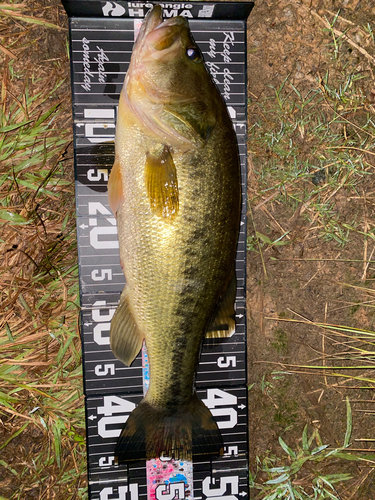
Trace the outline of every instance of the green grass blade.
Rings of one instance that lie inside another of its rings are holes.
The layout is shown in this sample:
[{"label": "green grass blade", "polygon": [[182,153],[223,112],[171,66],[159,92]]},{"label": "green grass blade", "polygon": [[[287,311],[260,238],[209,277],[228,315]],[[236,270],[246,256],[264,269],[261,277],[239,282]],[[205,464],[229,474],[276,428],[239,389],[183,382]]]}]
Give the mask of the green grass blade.
[{"label": "green grass blade", "polygon": [[351,437],[352,429],[352,411],[348,396],[347,398],[346,396],[347,419],[347,424],[345,436],[344,441],[344,445],[342,446],[346,447],[349,446],[349,442]]}]

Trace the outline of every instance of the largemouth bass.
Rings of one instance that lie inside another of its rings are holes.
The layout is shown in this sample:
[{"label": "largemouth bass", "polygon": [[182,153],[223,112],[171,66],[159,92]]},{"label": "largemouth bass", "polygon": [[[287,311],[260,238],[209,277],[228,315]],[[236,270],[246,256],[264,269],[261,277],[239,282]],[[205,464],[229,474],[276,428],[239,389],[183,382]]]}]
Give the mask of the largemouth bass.
[{"label": "largemouth bass", "polygon": [[197,396],[193,385],[202,342],[205,336],[216,337],[232,335],[234,329],[235,271],[235,257],[240,215],[240,170],[235,133],[224,102],[205,67],[201,53],[193,39],[186,18],[176,17],[163,21],[161,6],[155,6],[146,16],[136,41],[120,98],[115,143],[115,159],[108,185],[110,205],[117,218],[121,262],[126,279],[126,284],[111,325],[111,348],[118,359],[130,365],[139,352],[145,339],[149,361],[150,383],[147,394],[125,423],[116,446],[115,455],[119,463],[163,455],[190,460],[193,454],[220,454],[223,447],[220,432],[210,412]]}]

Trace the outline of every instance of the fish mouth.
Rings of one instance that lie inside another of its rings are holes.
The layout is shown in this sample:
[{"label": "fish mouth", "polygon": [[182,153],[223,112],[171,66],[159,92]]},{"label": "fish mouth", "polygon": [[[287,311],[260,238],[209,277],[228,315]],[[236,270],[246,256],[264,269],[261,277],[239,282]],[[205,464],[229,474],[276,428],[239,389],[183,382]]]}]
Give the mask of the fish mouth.
[{"label": "fish mouth", "polygon": [[164,20],[163,19],[162,9],[160,5],[156,5],[147,13],[143,22],[135,44],[134,49],[138,49],[146,43],[146,37],[147,39],[147,44],[150,44],[156,50],[162,50],[171,46],[179,36],[182,29],[188,29],[189,25],[187,20],[180,16],[174,17]]},{"label": "fish mouth", "polygon": [[[141,82],[145,64],[150,61],[167,60],[172,60],[181,45],[180,41],[183,31],[189,31],[189,25],[187,20],[180,16],[169,18],[163,21],[163,13],[160,5],[156,5],[148,11],[143,21],[134,45],[130,63],[125,79],[124,89],[126,94],[130,77],[131,76]],[[150,88],[144,89],[148,95],[153,93]]]}]

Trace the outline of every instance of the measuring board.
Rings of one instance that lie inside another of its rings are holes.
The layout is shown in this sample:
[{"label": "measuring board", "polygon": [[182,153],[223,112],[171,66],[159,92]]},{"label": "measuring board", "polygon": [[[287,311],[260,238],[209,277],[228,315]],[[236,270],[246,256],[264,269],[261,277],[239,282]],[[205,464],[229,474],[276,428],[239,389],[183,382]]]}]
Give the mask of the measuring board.
[{"label": "measuring board", "polygon": [[[152,3],[90,0],[61,0],[69,16],[73,106],[77,226],[81,300],[81,322],[86,410],[89,492],[91,500],[177,499],[181,498],[234,500],[248,497],[246,349],[245,283],[246,217],[246,102],[246,20],[252,8],[253,3],[162,3],[164,18],[181,15],[188,19],[193,36],[203,54],[206,65],[226,103],[237,135],[241,165],[242,193],[242,214],[236,262],[237,291],[235,304],[236,326],[234,335],[227,339],[204,341],[196,378],[197,393],[211,411],[220,428],[224,443],[224,456],[206,461],[194,460],[192,466],[192,491],[186,491],[177,471],[171,480],[160,483],[151,496],[147,489],[146,462],[117,466],[114,462],[114,448],[124,422],[143,397],[144,379],[141,352],[130,367],[126,367],[114,357],[109,344],[110,324],[126,281],[120,265],[116,221],[109,207],[107,196],[107,182],[114,159],[114,140],[118,100],[130,60],[136,32],[146,13],[152,7]],[[155,476],[160,475],[171,463],[160,461],[155,464]]]}]

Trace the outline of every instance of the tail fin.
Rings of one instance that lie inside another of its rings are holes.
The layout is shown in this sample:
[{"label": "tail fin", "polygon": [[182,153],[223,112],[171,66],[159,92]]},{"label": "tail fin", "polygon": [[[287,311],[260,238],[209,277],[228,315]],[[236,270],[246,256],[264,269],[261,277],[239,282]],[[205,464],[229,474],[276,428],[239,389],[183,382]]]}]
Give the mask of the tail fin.
[{"label": "tail fin", "polygon": [[221,455],[223,451],[223,444],[221,435],[217,425],[208,409],[195,394],[187,404],[177,409],[157,408],[152,406],[144,399],[129,417],[123,428],[115,449],[115,456],[118,463],[122,464],[133,460],[152,459],[163,455],[181,460],[192,460],[192,455]]}]

